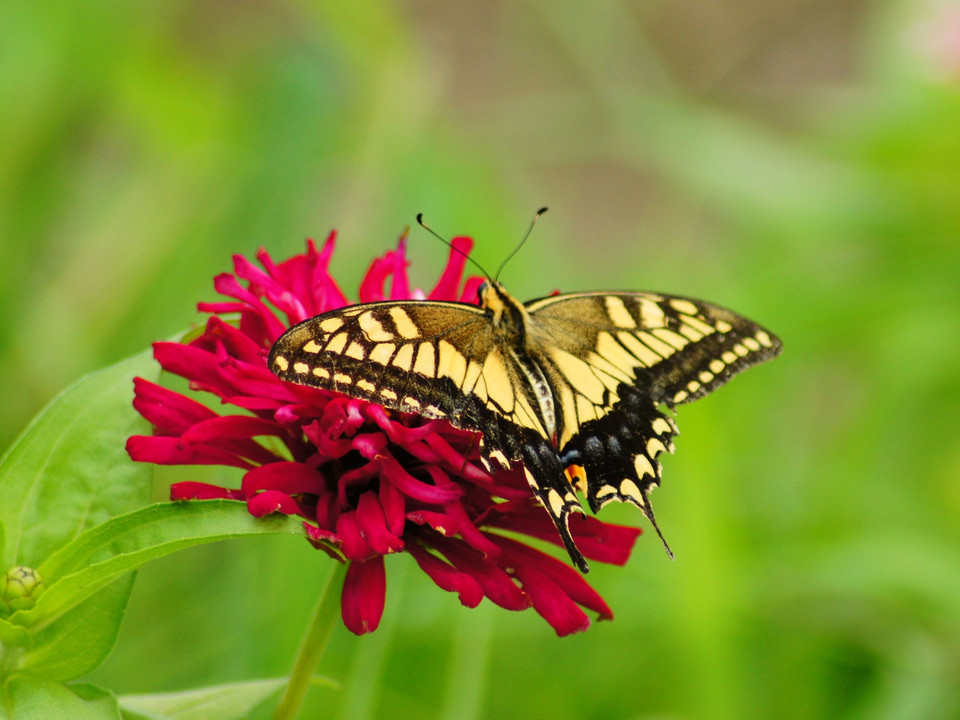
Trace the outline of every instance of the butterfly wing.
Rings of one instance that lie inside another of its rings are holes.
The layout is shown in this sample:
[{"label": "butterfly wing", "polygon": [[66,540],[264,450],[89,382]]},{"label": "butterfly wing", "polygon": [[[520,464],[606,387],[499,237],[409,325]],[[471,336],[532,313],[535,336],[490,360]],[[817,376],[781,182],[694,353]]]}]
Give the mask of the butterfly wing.
[{"label": "butterfly wing", "polygon": [[558,412],[558,444],[561,461],[571,475],[584,484],[592,511],[614,500],[637,504],[657,528],[647,495],[660,482],[661,468],[657,455],[673,449],[672,437],[678,432],[672,418],[659,409],[698,399],[716,389],[742,370],[779,354],[782,344],[773,334],[748,319],[719,306],[688,298],[644,293],[585,293],[553,296],[525,303],[530,316],[531,354],[544,371],[555,395]]},{"label": "butterfly wing", "polygon": [[282,379],[357,397],[399,411],[445,419],[458,428],[482,432],[480,450],[485,466],[507,468],[515,461],[522,461],[525,475],[535,495],[547,507],[573,560],[586,572],[586,561],[577,549],[567,525],[567,515],[582,508],[564,472],[531,387],[513,355],[493,331],[488,310],[460,303],[425,302],[392,302],[355,305],[314,317],[287,331],[272,348],[268,361],[270,369]]},{"label": "butterfly wing", "polygon": [[528,384],[522,381],[516,365],[494,337],[487,310],[462,303],[420,301],[371,303],[350,306],[309,319],[288,330],[273,347],[268,360],[270,369],[282,379],[349,395],[399,411],[415,413],[431,418],[444,418],[458,428],[483,432],[482,451],[485,462],[508,468],[511,461],[522,459],[522,447],[517,430],[541,436],[547,435]]}]

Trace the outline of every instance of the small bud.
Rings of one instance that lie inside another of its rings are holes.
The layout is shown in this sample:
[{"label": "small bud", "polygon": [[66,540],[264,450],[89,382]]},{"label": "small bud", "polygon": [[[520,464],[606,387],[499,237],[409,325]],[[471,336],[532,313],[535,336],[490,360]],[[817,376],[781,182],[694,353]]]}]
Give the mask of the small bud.
[{"label": "small bud", "polygon": [[28,610],[34,607],[44,588],[44,582],[38,572],[32,568],[21,566],[16,566],[7,571],[0,580],[0,596],[6,605],[13,610]]}]

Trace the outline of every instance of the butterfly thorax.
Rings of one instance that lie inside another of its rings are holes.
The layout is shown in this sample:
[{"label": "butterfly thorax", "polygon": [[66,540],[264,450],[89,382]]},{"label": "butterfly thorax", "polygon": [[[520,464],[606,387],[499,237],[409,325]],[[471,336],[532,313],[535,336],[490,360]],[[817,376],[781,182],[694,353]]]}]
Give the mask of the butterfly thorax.
[{"label": "butterfly thorax", "polygon": [[491,314],[491,321],[494,331],[503,341],[507,346],[519,352],[526,353],[526,332],[529,316],[523,305],[507,293],[503,286],[498,283],[490,281],[482,284],[478,290],[478,295],[481,306]]},{"label": "butterfly thorax", "polygon": [[501,338],[509,354],[526,377],[542,423],[551,441],[556,442],[557,430],[557,414],[553,392],[540,366],[532,359],[528,346],[528,330],[530,318],[526,308],[508,293],[499,283],[490,281],[483,284],[478,291],[481,306],[491,314],[491,322],[495,334]]}]

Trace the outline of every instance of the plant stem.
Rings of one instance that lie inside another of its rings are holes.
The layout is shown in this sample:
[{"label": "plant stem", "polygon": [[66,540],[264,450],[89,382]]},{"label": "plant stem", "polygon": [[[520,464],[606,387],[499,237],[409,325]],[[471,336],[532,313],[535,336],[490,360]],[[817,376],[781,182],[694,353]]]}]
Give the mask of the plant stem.
[{"label": "plant stem", "polygon": [[319,599],[309,626],[300,648],[287,685],[280,702],[274,714],[274,720],[294,720],[297,715],[312,681],[313,676],[325,650],[333,630],[339,618],[340,591],[346,568],[346,563],[333,562],[334,566],[321,590]]}]

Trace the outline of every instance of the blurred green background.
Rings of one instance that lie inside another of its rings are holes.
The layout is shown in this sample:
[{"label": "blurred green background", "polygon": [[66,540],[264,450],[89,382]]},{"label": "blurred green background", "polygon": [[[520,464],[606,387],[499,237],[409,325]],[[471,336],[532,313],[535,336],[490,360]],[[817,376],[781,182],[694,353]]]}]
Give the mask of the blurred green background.
[{"label": "blurred green background", "polygon": [[[358,718],[960,718],[960,223],[960,5],[912,2],[732,1],[441,3],[376,0],[345,2],[5,2],[0,5],[0,383],[5,388],[0,437],[5,447],[39,408],[67,383],[197,322],[196,301],[214,299],[211,278],[260,246],[283,258],[336,227],[341,234],[333,269],[351,295],[372,256],[389,248],[418,211],[441,233],[473,235],[479,262],[496,268],[541,204],[552,208],[502,278],[521,299],[561,289],[650,289],[709,298],[756,318],[784,338],[784,356],[679,413],[678,455],[665,460],[665,485],[655,496],[659,519],[678,557],[670,563],[652,533],[643,536],[627,568],[595,567],[589,578],[618,616],[562,641],[532,612],[512,614],[485,604],[471,612],[432,585],[406,555],[388,558],[388,608],[379,632],[359,639],[339,627],[320,670],[343,686],[313,691],[303,717]],[[90,680],[120,692],[157,691],[287,673],[329,560],[303,542],[283,538],[221,545],[183,553],[142,569],[117,651]],[[416,284],[431,286],[447,255],[437,241],[416,228],[410,240]],[[158,473],[158,494],[173,479],[236,481],[235,475],[187,469]],[[605,520],[645,524],[633,508],[609,508]]]}]

